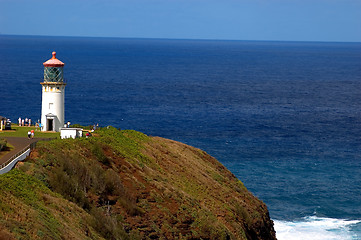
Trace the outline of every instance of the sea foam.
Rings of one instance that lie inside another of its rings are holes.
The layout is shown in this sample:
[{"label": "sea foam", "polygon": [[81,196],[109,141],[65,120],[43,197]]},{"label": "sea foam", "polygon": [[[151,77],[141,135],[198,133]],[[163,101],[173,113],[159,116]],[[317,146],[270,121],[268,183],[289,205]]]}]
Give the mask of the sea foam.
[{"label": "sea foam", "polygon": [[325,218],[313,216],[309,216],[303,218],[298,221],[294,221],[290,222],[288,221],[274,220],[274,226],[276,231],[276,235],[278,240],[348,240],[361,239],[361,236],[358,236],[356,232],[352,231],[352,227],[354,227],[361,222],[360,220],[345,220],[341,219]]}]

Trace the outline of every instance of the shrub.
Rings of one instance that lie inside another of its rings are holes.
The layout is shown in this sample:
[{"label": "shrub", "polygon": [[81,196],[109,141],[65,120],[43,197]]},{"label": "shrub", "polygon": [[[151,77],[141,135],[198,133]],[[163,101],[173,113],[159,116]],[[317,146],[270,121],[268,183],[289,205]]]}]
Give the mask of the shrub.
[{"label": "shrub", "polygon": [[119,176],[114,170],[110,169],[108,169],[104,174],[104,180],[105,190],[105,194],[112,195],[124,195],[124,188],[122,184],[121,180]]},{"label": "shrub", "polygon": [[104,153],[102,148],[100,144],[96,142],[94,142],[92,146],[92,154],[96,157],[98,161],[108,166],[110,165],[110,160]]},{"label": "shrub", "polygon": [[238,203],[236,203],[235,206],[235,210],[236,216],[239,218],[236,220],[240,221],[244,221],[247,225],[251,225],[252,224],[252,220],[246,208],[242,206]]},{"label": "shrub", "polygon": [[195,220],[192,224],[192,226],[194,230],[192,231],[195,238],[206,239],[228,239],[230,238],[230,234],[226,228],[218,222],[216,216],[215,216],[210,212],[205,210],[201,210],[198,214],[197,218]]},{"label": "shrub", "polygon": [[120,239],[125,240],[130,239],[128,235],[125,231],[123,227],[115,217],[106,214],[100,209],[93,207],[89,213],[93,216],[94,220],[92,224],[94,228],[99,233],[106,239]]}]

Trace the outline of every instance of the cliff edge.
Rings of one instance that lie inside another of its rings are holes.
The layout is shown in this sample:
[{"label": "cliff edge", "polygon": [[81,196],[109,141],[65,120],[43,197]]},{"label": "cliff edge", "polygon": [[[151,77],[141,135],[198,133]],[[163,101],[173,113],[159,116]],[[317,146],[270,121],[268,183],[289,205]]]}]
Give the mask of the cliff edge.
[{"label": "cliff edge", "polygon": [[272,221],[265,204],[252,195],[240,181],[218,161],[203,151],[178,142],[158,137],[150,137],[138,132],[129,130],[121,131],[111,127],[98,130],[92,138],[57,140],[46,142],[40,142],[25,162],[18,164],[17,168],[6,174],[0,176],[0,239],[219,239],[276,239]]}]

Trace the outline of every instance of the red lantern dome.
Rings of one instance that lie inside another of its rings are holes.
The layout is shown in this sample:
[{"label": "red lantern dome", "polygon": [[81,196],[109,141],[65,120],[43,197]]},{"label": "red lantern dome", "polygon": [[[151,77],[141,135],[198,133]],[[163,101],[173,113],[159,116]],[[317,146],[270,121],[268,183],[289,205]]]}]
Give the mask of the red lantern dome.
[{"label": "red lantern dome", "polygon": [[47,61],[43,63],[44,67],[63,67],[65,64],[56,58],[56,52],[52,52],[52,56],[53,54],[52,58]]}]

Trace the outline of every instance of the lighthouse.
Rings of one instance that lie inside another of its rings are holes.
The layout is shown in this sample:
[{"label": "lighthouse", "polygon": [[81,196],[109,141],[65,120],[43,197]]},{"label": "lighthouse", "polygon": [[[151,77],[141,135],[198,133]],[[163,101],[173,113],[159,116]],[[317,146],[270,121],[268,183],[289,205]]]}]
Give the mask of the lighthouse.
[{"label": "lighthouse", "polygon": [[42,86],[42,104],[41,117],[42,131],[55,131],[59,132],[60,128],[64,127],[64,104],[65,88],[66,84],[63,77],[63,68],[65,64],[56,58],[56,52],[52,52],[52,58],[47,61],[43,63],[44,67],[44,81],[40,83]]}]

